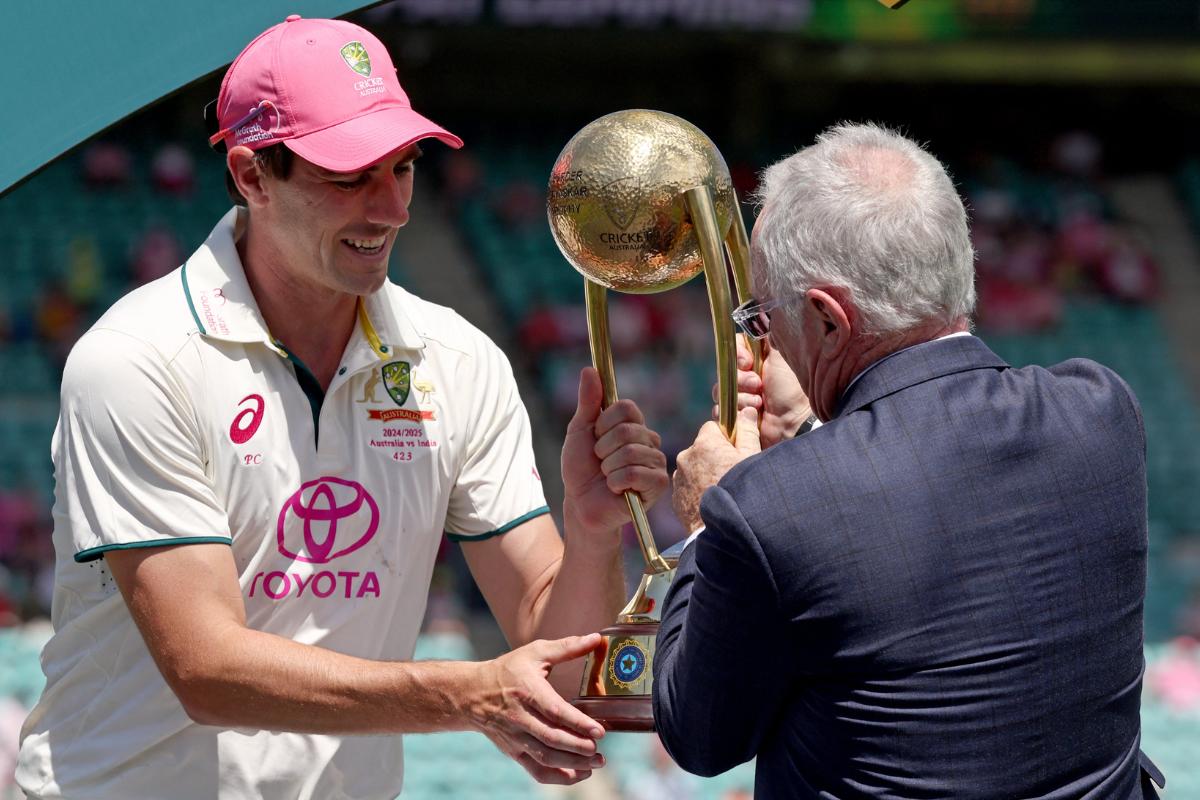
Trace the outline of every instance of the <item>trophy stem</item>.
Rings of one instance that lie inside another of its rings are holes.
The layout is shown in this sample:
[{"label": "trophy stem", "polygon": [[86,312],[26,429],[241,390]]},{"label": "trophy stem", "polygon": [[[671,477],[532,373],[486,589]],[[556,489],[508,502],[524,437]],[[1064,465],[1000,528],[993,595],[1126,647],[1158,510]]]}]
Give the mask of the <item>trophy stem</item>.
[{"label": "trophy stem", "polygon": [[[735,192],[731,225],[725,239],[726,250],[731,267],[738,304],[745,303],[752,298],[749,275],[749,240]],[[746,337],[753,356],[753,370],[761,376],[763,367],[762,340]]]},{"label": "trophy stem", "polygon": [[[736,342],[731,313],[730,269],[722,243],[737,204],[727,166],[714,145],[699,129],[673,115],[645,110],[633,110],[602,116],[575,135],[560,154],[551,172],[547,205],[551,230],[563,255],[584,277],[591,356],[602,382],[605,408],[618,401],[607,307],[607,289],[644,293],[672,290],[705,269],[717,351],[719,420],[725,436],[733,440],[736,417]],[[653,668],[659,625],[682,545],[658,551],[640,497],[627,491],[625,495],[646,567],[636,593],[611,626],[601,630],[601,644],[587,655],[579,693],[573,704],[610,730],[653,731]],[[731,239],[729,261],[744,276],[748,246],[743,226]]]},{"label": "trophy stem", "polygon": [[[589,340],[593,363],[601,378],[603,389],[602,407],[606,408],[618,400],[608,326],[607,295],[605,287],[585,278],[585,295]],[[624,496],[629,508],[633,525],[643,557],[650,570],[655,573],[665,573],[673,569],[659,554],[640,496],[632,491],[625,491]]]},{"label": "trophy stem", "polygon": [[668,573],[656,573],[649,569],[645,571],[633,596],[617,618],[617,624],[658,624],[661,620],[662,608],[674,574],[674,570],[679,557],[668,554],[662,556],[671,567],[672,571]]},{"label": "trophy stem", "polygon": [[707,186],[702,185],[684,191],[683,195],[696,232],[704,267],[712,317],[716,348],[719,424],[730,441],[734,441],[737,409],[736,362],[736,347],[732,319],[728,274],[721,245],[716,213],[711,194]]}]

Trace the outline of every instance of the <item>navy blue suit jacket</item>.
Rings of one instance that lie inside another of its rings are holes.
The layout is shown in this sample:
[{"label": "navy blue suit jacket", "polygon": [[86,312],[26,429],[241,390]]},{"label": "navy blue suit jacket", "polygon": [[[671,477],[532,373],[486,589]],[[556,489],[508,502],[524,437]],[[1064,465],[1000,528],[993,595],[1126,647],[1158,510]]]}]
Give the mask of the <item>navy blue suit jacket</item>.
[{"label": "navy blue suit jacket", "polygon": [[1010,368],[976,337],[953,337],[918,345],[877,363],[850,386],[831,422],[740,464],[704,496],[701,511],[706,529],[684,553],[665,605],[654,661],[654,713],[659,733],[669,753],[690,772],[712,776],[757,755],[757,798],[1141,798],[1139,759],[1147,519],[1144,429],[1136,400],[1122,379],[1093,361],[1071,360],[1050,368]]}]

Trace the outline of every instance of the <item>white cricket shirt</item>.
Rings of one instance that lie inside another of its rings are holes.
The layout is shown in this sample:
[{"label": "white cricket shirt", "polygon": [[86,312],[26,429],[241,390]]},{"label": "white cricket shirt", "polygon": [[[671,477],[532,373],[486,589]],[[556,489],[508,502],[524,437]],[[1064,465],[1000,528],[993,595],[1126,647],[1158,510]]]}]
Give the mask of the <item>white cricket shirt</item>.
[{"label": "white cricket shirt", "polygon": [[105,551],[192,542],[231,544],[250,627],[355,656],[384,660],[411,659],[422,619],[432,570],[443,530],[453,539],[480,539],[503,532],[547,510],[532,452],[529,423],[506,358],[490,340],[451,310],[419,300],[390,282],[360,304],[359,321],[328,392],[269,335],[247,283],[235,245],[241,220],[234,209],[182,268],[129,294],[108,311],[72,350],[63,377],[60,419],[54,436],[56,580],[52,616],[55,632],[41,656],[48,687],[24,727],[17,778],[35,796],[105,798],[393,798],[402,788],[401,736],[327,736],[224,729],[193,724],[159,673],[104,563]]}]

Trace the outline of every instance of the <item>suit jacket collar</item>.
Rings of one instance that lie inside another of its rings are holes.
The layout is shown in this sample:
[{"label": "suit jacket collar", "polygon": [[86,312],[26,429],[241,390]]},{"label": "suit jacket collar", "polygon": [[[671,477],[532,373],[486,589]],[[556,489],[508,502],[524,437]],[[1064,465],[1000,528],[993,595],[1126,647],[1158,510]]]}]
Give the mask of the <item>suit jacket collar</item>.
[{"label": "suit jacket collar", "polygon": [[922,343],[898,352],[868,367],[849,388],[840,400],[834,418],[839,417],[866,406],[886,396],[923,382],[955,373],[978,369],[1003,369],[1010,366],[994,353],[976,336],[957,336]]}]

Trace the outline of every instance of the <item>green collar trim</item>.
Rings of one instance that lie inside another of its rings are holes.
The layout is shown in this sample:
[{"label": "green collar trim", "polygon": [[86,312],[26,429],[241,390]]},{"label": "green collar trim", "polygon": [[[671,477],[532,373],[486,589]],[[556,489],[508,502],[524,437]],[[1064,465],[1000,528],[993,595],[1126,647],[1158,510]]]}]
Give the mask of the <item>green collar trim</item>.
[{"label": "green collar trim", "polygon": [[197,313],[187,281],[187,267],[185,262],[181,269],[181,278],[185,297],[187,301],[188,307],[199,330],[202,335],[206,335],[206,330]]},{"label": "green collar trim", "polygon": [[280,350],[293,364],[297,380],[309,403],[314,426],[314,448],[319,442],[319,419],[325,393],[312,371],[280,341],[272,338],[272,344]]}]

